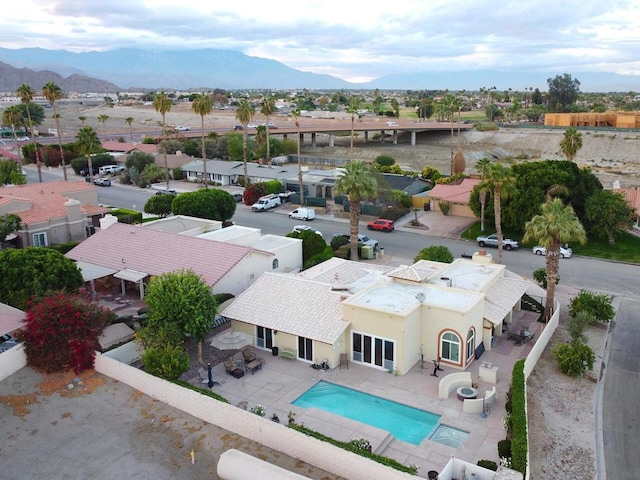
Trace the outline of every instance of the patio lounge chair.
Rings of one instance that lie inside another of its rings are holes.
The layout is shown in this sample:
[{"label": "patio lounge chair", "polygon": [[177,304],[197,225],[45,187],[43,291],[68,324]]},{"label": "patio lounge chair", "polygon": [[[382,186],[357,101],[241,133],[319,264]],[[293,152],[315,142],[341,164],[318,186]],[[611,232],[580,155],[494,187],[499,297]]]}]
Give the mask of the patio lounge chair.
[{"label": "patio lounge chair", "polygon": [[224,366],[227,373],[233,376],[237,379],[242,377],[244,376],[244,372],[242,368],[238,367],[235,363],[232,358],[227,358],[224,362]]},{"label": "patio lounge chair", "polygon": [[242,352],[243,357],[245,362],[245,364],[250,362],[256,359],[256,354],[248,348],[245,348]]}]

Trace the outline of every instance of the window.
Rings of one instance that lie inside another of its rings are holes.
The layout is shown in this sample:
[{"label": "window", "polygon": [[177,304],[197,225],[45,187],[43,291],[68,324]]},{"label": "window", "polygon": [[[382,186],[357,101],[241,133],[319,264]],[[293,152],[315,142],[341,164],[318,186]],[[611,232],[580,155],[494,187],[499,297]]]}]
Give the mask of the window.
[{"label": "window", "polygon": [[274,259],[272,263],[272,269],[278,269],[279,265],[278,259]]},{"label": "window", "polygon": [[258,326],[257,328],[256,343],[256,347],[264,349],[271,349],[273,346],[273,330],[263,327]]},{"label": "window", "polygon": [[475,350],[475,332],[473,328],[471,328],[468,335],[466,345],[467,349],[466,354],[466,358],[467,362],[474,354]]},{"label": "window", "polygon": [[447,360],[458,363],[460,362],[460,345],[461,343],[459,337],[455,333],[451,332],[447,332],[442,335],[440,345],[441,354],[440,357],[445,360]]},{"label": "window", "polygon": [[39,247],[42,246],[42,247],[47,246],[47,237],[45,232],[34,234],[33,235],[33,246]]}]

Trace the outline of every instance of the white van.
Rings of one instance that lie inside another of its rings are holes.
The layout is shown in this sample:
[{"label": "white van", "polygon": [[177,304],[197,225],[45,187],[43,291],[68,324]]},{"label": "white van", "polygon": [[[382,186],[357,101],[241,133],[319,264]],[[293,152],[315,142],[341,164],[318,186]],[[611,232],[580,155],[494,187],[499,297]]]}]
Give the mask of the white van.
[{"label": "white van", "polygon": [[126,169],[125,168],[124,166],[116,165],[106,165],[104,166],[99,167],[99,173],[100,175],[113,174],[117,173]]},{"label": "white van", "polygon": [[301,207],[296,209],[289,213],[289,218],[301,220],[306,221],[315,219],[315,210],[311,208]]},{"label": "white van", "polygon": [[252,205],[252,211],[265,211],[271,208],[277,207],[282,203],[279,196],[275,194],[270,194],[272,195],[267,195],[260,198],[256,203]]}]

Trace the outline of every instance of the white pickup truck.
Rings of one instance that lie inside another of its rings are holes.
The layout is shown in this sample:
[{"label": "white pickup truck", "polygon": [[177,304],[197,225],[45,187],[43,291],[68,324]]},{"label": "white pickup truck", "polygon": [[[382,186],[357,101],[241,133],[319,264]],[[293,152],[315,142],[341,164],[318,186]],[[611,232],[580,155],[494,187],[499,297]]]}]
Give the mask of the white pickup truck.
[{"label": "white pickup truck", "polygon": [[[490,246],[493,247],[498,247],[498,238],[497,234],[493,234],[486,236],[479,236],[475,239],[480,247]],[[519,244],[517,241],[504,237],[502,243],[504,249],[509,251],[513,249],[519,249]]]},{"label": "white pickup truck", "polygon": [[265,211],[280,205],[282,201],[278,195],[273,194],[271,195],[267,195],[259,198],[257,202],[252,205],[252,211]]}]

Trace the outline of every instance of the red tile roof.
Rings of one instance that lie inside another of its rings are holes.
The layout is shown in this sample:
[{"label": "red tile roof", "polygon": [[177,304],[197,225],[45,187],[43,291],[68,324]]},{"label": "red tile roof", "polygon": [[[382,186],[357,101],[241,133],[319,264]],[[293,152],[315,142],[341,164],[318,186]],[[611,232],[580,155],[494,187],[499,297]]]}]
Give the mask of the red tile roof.
[{"label": "red tile roof", "polygon": [[470,199],[470,195],[473,189],[482,180],[478,179],[464,179],[461,184],[457,185],[441,184],[435,185],[433,189],[428,192],[428,196],[435,199],[448,201],[453,203],[462,204],[468,204]]},{"label": "red tile roof", "polygon": [[104,141],[101,145],[102,147],[111,152],[122,152],[128,154],[136,150],[141,151],[145,153],[149,153],[153,154],[158,153],[158,146],[155,144],[138,144],[122,142]]},{"label": "red tile roof", "polygon": [[[96,190],[95,186],[83,181],[60,181],[0,187],[0,206],[19,202],[28,203],[31,207],[24,210],[11,210],[11,206],[8,210],[21,216],[22,223],[27,225],[47,221],[53,219],[66,217],[67,213],[65,204],[70,198],[74,198],[74,193]],[[81,212],[88,216],[107,212],[110,210],[94,205],[81,205]]]},{"label": "red tile roof", "polygon": [[118,270],[127,268],[155,276],[183,269],[190,269],[200,276],[210,285],[215,285],[228,272],[252,251],[251,247],[237,245],[153,230],[136,226],[117,223],[108,228],[100,231],[87,239],[66,254],[68,258]]}]

